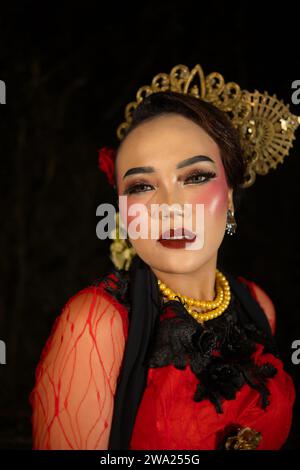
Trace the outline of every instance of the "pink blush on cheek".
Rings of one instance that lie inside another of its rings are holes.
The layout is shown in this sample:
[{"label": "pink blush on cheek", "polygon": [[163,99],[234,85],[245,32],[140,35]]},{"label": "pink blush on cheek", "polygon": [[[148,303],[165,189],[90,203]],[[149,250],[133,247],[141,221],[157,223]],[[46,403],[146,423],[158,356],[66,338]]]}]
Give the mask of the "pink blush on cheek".
[{"label": "pink blush on cheek", "polygon": [[223,178],[217,178],[210,182],[198,191],[190,202],[193,206],[196,204],[204,204],[204,212],[217,217],[224,213],[227,207],[228,201],[228,186],[226,182]]}]

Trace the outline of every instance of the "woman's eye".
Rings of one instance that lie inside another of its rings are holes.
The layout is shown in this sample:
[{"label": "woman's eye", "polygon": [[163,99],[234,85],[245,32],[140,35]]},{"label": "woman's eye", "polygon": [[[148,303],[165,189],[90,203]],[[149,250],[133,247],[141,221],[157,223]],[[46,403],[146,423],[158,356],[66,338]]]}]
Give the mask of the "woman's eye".
[{"label": "woman's eye", "polygon": [[[213,172],[209,171],[203,172],[205,171],[194,171],[193,173],[189,174],[187,178],[185,180],[185,184],[199,184],[204,182],[216,176],[217,175]],[[129,194],[135,194],[148,191],[153,189],[153,186],[151,184],[143,183],[136,183],[131,185],[124,191],[124,195]]]},{"label": "woman's eye", "polygon": [[144,188],[152,188],[152,186],[148,184],[143,183],[139,183],[131,186],[124,191],[124,194],[132,194],[142,192],[144,192],[148,190]]},{"label": "woman's eye", "polygon": [[213,172],[207,171],[209,172],[196,172],[191,174],[186,178],[185,182],[200,183],[201,183],[210,179],[216,176],[217,175]]}]

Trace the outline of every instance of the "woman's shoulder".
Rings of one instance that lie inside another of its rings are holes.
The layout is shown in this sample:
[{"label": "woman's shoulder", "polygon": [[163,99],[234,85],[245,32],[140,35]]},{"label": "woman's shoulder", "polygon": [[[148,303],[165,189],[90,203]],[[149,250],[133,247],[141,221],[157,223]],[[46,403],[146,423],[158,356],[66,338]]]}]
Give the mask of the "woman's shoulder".
[{"label": "woman's shoulder", "polygon": [[242,282],[248,287],[251,294],[254,298],[259,304],[265,313],[270,325],[273,335],[275,334],[276,328],[276,312],[274,304],[270,297],[267,293],[264,288],[252,280],[248,279],[241,275],[236,278]]},{"label": "woman's shoulder", "polygon": [[85,286],[70,297],[63,308],[62,313],[66,311],[73,312],[73,315],[79,322],[84,321],[102,321],[105,319],[111,323],[115,323],[115,328],[122,326],[123,332],[126,339],[128,332],[128,305],[126,302],[126,296],[127,290],[125,287],[127,280],[126,273],[120,272],[114,269],[109,269],[99,278],[91,284]]},{"label": "woman's shoulder", "polygon": [[110,340],[110,338],[115,337],[127,339],[128,331],[128,308],[112,293],[116,291],[115,277],[111,272],[107,272],[91,284],[86,285],[68,298],[61,308],[52,325],[50,334],[42,351],[41,358],[45,358],[49,351],[54,349],[63,338],[70,337],[72,343],[79,338],[86,343],[93,340],[105,342]]},{"label": "woman's shoulder", "polygon": [[91,286],[87,287],[88,290],[95,287],[95,295],[104,300],[109,304],[109,308],[117,313],[122,321],[124,335],[127,340],[128,333],[129,317],[128,319],[129,307],[128,293],[129,279],[129,274],[124,270],[119,270],[112,268],[105,273],[102,277]]}]

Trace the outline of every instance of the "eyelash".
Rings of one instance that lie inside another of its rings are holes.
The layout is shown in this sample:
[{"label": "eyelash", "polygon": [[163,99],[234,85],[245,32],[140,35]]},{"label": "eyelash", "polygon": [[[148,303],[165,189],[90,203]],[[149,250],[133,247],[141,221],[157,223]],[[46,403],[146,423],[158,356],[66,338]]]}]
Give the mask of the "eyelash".
[{"label": "eyelash", "polygon": [[[215,177],[216,175],[214,172],[210,171],[193,170],[190,174],[189,173],[185,181],[187,181],[192,178],[195,178],[201,176],[201,177],[205,177],[207,179],[204,181],[200,181],[196,182],[194,181],[195,184],[201,184]],[[140,191],[137,189],[139,188],[147,186],[153,186],[151,185],[146,183],[140,182],[142,183],[136,183],[128,187],[124,192],[124,194],[133,194],[143,192],[147,192],[142,190]]]}]

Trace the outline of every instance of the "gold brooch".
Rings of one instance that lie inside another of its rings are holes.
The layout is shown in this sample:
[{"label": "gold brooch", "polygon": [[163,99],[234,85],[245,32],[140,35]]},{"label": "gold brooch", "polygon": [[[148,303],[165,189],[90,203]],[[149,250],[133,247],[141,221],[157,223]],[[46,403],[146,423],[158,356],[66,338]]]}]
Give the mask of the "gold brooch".
[{"label": "gold brooch", "polygon": [[225,443],[225,450],[256,450],[262,438],[262,434],[253,429],[249,427],[244,428],[238,428],[238,432],[236,436],[232,436],[228,438]]}]

